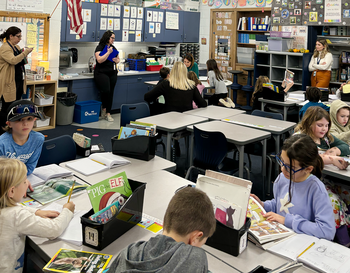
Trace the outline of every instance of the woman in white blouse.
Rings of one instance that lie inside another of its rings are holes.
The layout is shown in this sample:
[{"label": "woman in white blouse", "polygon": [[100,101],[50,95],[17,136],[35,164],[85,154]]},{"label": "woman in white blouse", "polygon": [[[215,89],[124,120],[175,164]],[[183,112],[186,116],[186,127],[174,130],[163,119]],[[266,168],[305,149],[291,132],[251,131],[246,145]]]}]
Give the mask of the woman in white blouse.
[{"label": "woman in white blouse", "polygon": [[331,77],[331,69],[333,61],[332,55],[329,51],[328,45],[325,39],[321,39],[316,41],[314,53],[310,61],[309,66],[309,71],[312,72],[311,77],[311,86],[321,87],[324,88],[328,88]]}]

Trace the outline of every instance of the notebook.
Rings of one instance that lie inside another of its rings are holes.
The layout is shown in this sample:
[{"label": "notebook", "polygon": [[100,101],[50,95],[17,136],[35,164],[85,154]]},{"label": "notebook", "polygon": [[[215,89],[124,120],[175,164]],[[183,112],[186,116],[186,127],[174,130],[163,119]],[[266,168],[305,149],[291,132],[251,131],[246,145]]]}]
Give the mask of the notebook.
[{"label": "notebook", "polygon": [[110,153],[106,152],[104,153],[95,153],[86,158],[73,161],[65,164],[66,166],[76,171],[81,173],[86,176],[91,175],[96,173],[128,164],[130,164],[130,161],[123,158],[117,155]]},{"label": "notebook", "polygon": [[71,176],[73,173],[70,171],[55,164],[49,164],[51,165],[46,165],[41,167],[35,168],[32,174],[30,174],[27,178],[30,182],[33,187],[36,186],[44,184],[44,183],[50,179],[54,178]]}]

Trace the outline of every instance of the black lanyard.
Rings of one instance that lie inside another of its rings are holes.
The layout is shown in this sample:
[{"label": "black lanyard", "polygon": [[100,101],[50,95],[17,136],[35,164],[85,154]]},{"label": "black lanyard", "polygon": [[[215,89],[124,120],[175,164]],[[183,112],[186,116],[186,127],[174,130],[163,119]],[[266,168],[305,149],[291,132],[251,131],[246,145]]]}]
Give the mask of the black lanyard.
[{"label": "black lanyard", "polygon": [[321,58],[317,58],[317,65],[319,65]]}]

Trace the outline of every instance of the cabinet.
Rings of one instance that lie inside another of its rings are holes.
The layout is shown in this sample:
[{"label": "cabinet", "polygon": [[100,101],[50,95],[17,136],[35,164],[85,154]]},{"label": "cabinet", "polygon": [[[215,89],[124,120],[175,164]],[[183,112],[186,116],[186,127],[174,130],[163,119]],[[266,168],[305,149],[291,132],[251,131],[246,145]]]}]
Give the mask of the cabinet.
[{"label": "cabinet", "polygon": [[[184,22],[183,20],[184,16],[184,12],[182,11],[171,10],[167,10],[165,11],[164,26],[164,32],[163,41],[166,42],[182,42],[183,40],[184,34]],[[178,28],[177,30],[173,29],[166,29],[166,21],[170,19],[167,18],[173,14],[178,14]],[[189,28],[188,25],[187,28]],[[148,29],[144,30],[147,31],[147,30]]]},{"label": "cabinet", "polygon": [[254,72],[255,82],[257,78],[261,75],[268,76],[271,82],[276,85],[281,85],[284,78],[285,70],[287,69],[295,73],[294,76],[294,84],[291,90],[306,90],[306,86],[310,85],[310,73],[308,70],[308,65],[311,59],[312,53],[301,53],[279,52],[270,51],[266,52],[262,51],[255,51],[255,57]]},{"label": "cabinet", "polygon": [[184,11],[183,22],[183,42],[190,43],[198,43],[199,41],[200,18],[200,13],[198,12],[194,12]]},{"label": "cabinet", "polygon": [[35,131],[39,131],[44,130],[53,129],[55,128],[56,118],[56,111],[57,89],[57,81],[50,81],[44,80],[42,81],[27,81],[27,90],[29,89],[30,94],[33,101],[34,103],[35,99],[35,91],[38,86],[40,90],[43,86],[44,88],[44,94],[50,95],[53,96],[53,100],[52,104],[42,105],[37,105],[40,111],[44,113],[46,116],[50,117],[50,122],[48,126],[34,128]]},{"label": "cabinet", "polygon": [[[152,8],[145,8],[144,11],[144,16],[143,39],[144,42],[168,42],[164,40],[165,20],[165,11]],[[161,24],[161,29],[159,34],[155,33],[153,34],[149,33],[149,29],[150,23],[154,23],[154,28],[156,23],[152,21],[147,21],[147,17],[151,14],[149,13],[154,11],[159,12],[159,13],[162,12],[163,14],[163,21]]]}]

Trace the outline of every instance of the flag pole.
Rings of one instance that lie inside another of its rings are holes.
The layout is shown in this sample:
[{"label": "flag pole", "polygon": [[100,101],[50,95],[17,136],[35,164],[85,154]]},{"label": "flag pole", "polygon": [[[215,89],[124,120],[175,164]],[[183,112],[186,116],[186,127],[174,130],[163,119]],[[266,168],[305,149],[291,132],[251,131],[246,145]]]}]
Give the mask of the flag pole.
[{"label": "flag pole", "polygon": [[60,4],[61,0],[59,0],[51,15],[50,16],[51,18],[54,13],[59,4]]}]

